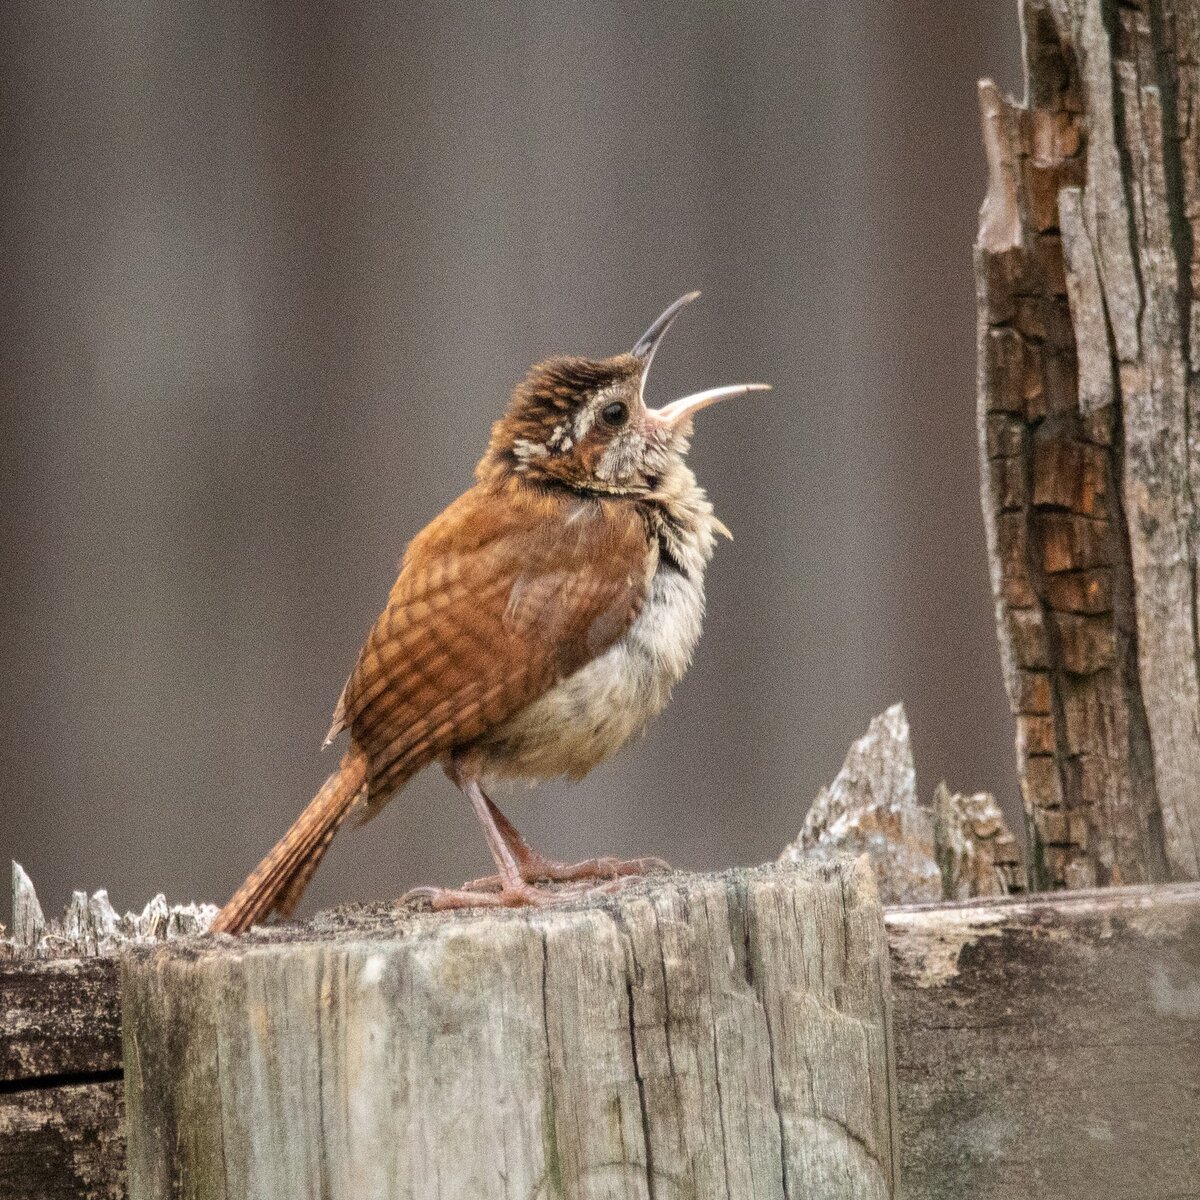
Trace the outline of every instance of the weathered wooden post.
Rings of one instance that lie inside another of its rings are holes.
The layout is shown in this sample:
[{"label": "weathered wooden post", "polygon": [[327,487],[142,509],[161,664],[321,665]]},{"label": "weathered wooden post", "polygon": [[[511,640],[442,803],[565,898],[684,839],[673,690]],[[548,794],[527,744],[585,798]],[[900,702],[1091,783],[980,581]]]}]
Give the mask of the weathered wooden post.
[{"label": "weathered wooden post", "polygon": [[1200,879],[1200,540],[1200,458],[1195,454],[1200,380],[1200,37],[1195,0],[1145,0],[1119,5],[1096,0],[1021,0],[1027,100],[1011,104],[989,83],[982,84],[983,129],[991,176],[977,243],[980,439],[984,514],[1006,684],[1014,714],[1035,889]]},{"label": "weathered wooden post", "polygon": [[656,878],[607,897],[540,911],[431,915],[383,910],[239,940],[196,939],[129,956],[121,967],[131,1200],[177,1197],[485,1198],[681,1197],[765,1200],[770,1197],[885,1198],[896,1195],[895,1096],[887,948],[882,913],[871,874],[862,861]]}]

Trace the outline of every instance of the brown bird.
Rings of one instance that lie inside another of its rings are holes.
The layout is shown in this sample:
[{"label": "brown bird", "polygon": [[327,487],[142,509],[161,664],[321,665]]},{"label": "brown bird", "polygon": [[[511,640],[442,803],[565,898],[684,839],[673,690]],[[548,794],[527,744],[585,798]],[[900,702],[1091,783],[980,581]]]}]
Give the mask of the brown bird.
[{"label": "brown bird", "polygon": [[556,896],[537,882],[612,879],[666,865],[655,859],[594,859],[571,865],[551,862],[530,848],[482,789],[486,779],[580,778],[619,749],[661,711],[688,666],[702,629],[704,572],[723,527],[685,460],[694,413],[720,400],[767,387],[759,383],[716,387],[650,410],[642,398],[648,372],[662,335],[695,291],[669,306],[630,352],[601,360],[561,356],[536,365],[517,388],[476,471],[476,483],[412,540],[397,579],[338,702],[326,743],[346,730],[350,747],[315,799],[219,913],[213,931],[237,933],[275,913],[290,915],[339,827],[352,812],[367,821],[420,769],[436,761],[472,803],[499,874],[456,889],[417,888],[436,908],[542,904]]}]

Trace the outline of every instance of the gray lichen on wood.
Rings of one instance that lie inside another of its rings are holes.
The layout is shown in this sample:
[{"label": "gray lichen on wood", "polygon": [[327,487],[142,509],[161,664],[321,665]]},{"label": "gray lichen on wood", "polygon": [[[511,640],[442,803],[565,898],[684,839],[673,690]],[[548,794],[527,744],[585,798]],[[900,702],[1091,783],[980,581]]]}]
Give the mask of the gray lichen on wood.
[{"label": "gray lichen on wood", "polygon": [[1200,392],[1197,290],[1200,270],[1200,25],[1190,0],[1103,7],[1097,0],[1022,0],[1028,103],[1007,103],[990,83],[980,86],[984,141],[991,176],[977,243],[979,334],[979,426],[983,503],[1006,687],[1017,722],[1018,759],[1031,842],[1034,886],[1082,886],[1200,876],[1200,648],[1197,643],[1197,489],[1200,459],[1192,453]]},{"label": "gray lichen on wood", "polygon": [[993,798],[985,792],[971,797],[950,793],[943,782],[937,789],[933,809],[920,804],[909,726],[903,705],[896,704],[872,720],[866,734],[852,745],[834,783],[821,791],[807,814],[799,836],[780,854],[780,862],[825,861],[844,855],[867,855],[884,904],[904,904],[1024,890],[1024,876],[1019,851]]},{"label": "gray lichen on wood", "polygon": [[654,879],[605,896],[538,911],[424,915],[386,910],[243,939],[183,943],[124,956],[122,970],[131,1194],[138,1200],[181,1195],[280,1197],[618,1197],[889,1197],[895,1195],[893,1095],[886,944],[877,893],[866,865],[840,863]]},{"label": "gray lichen on wood", "polygon": [[85,891],[75,891],[61,918],[46,919],[31,880],[21,865],[14,861],[11,865],[12,883],[13,931],[10,939],[0,938],[0,957],[70,958],[114,954],[126,945],[174,938],[207,931],[218,910],[213,904],[190,904],[169,906],[162,894],[157,895],[138,913],[128,912],[120,916],[112,906],[104,888],[89,896]]}]

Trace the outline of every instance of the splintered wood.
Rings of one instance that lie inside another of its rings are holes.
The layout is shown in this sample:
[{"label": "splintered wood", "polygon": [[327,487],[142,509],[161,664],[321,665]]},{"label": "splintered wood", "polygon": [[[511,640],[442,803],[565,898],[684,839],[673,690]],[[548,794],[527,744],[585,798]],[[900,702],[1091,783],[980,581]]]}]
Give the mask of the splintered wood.
[{"label": "splintered wood", "polygon": [[895,1196],[895,1122],[886,940],[877,893],[866,865],[841,863],[646,880],[607,897],[536,911],[427,915],[380,910],[301,930],[131,953],[122,965],[130,1197],[346,1197],[589,1197],[885,1198]]},{"label": "splintered wood", "polygon": [[23,867],[14,861],[11,865],[13,921],[12,938],[5,938],[0,925],[0,961],[6,958],[52,959],[114,954],[127,944],[171,939],[195,933],[203,933],[209,928],[218,910],[214,904],[192,904],[169,906],[161,893],[157,895],[138,913],[117,914],[103,888],[90,895],[76,890],[60,918],[45,918],[33,884]]},{"label": "splintered wood", "polygon": [[841,855],[867,854],[884,904],[909,903],[942,898],[942,883],[933,846],[933,812],[919,804],[908,721],[902,705],[896,704],[872,720],[868,732],[851,746],[841,770],[829,787],[823,788],[807,812],[799,837],[780,854],[780,862],[827,861]]},{"label": "splintered wood", "polygon": [[138,913],[116,914],[104,890],[75,893],[61,917],[46,917],[31,880],[19,864],[12,863],[13,937],[0,937],[0,1200],[118,1200],[125,1196],[123,1093],[116,952],[126,944],[159,941],[205,930],[217,911],[214,905],[169,906],[159,894]]},{"label": "splintered wood", "polygon": [[933,808],[920,804],[908,721],[902,704],[896,704],[872,720],[866,734],[851,745],[843,766],[830,786],[822,789],[806,815],[800,834],[780,855],[779,862],[828,861],[844,855],[866,854],[885,905],[997,895],[1026,890],[1025,875],[1020,853],[994,798],[988,792],[966,796],[951,792],[943,781],[935,790]]},{"label": "splintered wood", "polygon": [[1026,891],[1025,870],[1020,851],[993,796],[989,793],[953,794],[943,781],[934,793],[934,836],[944,898],[954,900],[1007,895]]},{"label": "splintered wood", "polygon": [[1097,0],[1023,0],[1029,107],[1009,103],[987,82],[980,89],[990,180],[976,251],[979,323],[979,422],[983,503],[1006,686],[1017,721],[1018,758],[1030,836],[1034,888],[1200,878],[1200,662],[1197,597],[1200,458],[1193,454],[1200,389],[1200,28],[1192,0],[1117,5],[1106,19]]}]

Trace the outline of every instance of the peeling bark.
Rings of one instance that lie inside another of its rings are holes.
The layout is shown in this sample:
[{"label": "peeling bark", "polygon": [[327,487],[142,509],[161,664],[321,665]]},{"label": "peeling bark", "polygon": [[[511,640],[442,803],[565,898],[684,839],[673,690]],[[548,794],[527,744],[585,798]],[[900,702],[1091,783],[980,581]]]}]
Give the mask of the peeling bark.
[{"label": "peeling bark", "polygon": [[976,251],[979,323],[979,424],[983,503],[1005,681],[1017,725],[1018,760],[1030,838],[1035,888],[1200,878],[1200,652],[1197,642],[1197,418],[1192,415],[1200,395],[1196,340],[1200,174],[1200,14],[1190,0],[1144,0],[1119,6],[1095,0],[1022,0],[1027,86],[1025,105],[1006,102],[989,82],[980,86],[989,178]]}]

